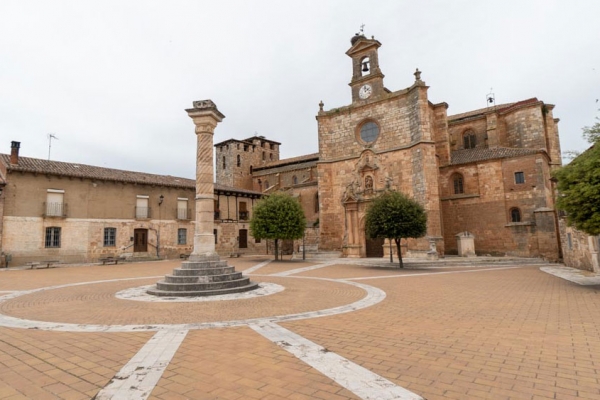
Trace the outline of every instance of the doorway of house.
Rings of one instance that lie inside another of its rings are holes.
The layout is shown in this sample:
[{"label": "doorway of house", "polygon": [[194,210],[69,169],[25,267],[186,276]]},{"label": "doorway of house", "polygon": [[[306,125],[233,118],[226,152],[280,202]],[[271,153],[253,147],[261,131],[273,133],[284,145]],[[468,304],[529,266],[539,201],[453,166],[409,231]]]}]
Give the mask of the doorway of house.
[{"label": "doorway of house", "polygon": [[134,252],[147,252],[148,250],[148,230],[146,229],[134,229]]},{"label": "doorway of house", "polygon": [[240,229],[239,232],[239,247],[240,249],[244,249],[248,247],[247,242],[248,233],[247,229]]},{"label": "doorway of house", "polygon": [[383,246],[385,239],[381,238],[377,238],[371,239],[367,238],[366,241],[366,257],[383,257],[384,253]]}]

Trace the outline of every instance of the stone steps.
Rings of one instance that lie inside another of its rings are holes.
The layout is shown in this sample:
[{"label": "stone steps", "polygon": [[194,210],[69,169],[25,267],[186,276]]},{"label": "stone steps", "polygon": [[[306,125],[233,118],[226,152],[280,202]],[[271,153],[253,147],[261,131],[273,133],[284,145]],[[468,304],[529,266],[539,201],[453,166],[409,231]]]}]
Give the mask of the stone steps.
[{"label": "stone steps", "polygon": [[171,291],[167,291],[156,289],[151,289],[146,292],[150,294],[163,297],[196,297],[207,296],[220,295],[240,293],[253,290],[259,287],[257,283],[251,282],[247,285],[238,287],[231,288],[217,289],[198,291],[179,291],[175,292]]},{"label": "stone steps", "polygon": [[259,287],[257,283],[252,282],[240,272],[236,272],[234,266],[228,266],[226,261],[219,261],[186,261],[182,262],[181,267],[174,269],[172,274],[166,275],[164,280],[157,282],[156,287],[147,290],[148,294],[159,296],[179,297],[180,296],[208,296],[243,292],[253,290]]},{"label": "stone steps", "polygon": [[164,281],[167,283],[199,283],[220,282],[237,280],[242,278],[242,272],[234,272],[232,273],[217,275],[189,276],[184,276],[166,275]]}]

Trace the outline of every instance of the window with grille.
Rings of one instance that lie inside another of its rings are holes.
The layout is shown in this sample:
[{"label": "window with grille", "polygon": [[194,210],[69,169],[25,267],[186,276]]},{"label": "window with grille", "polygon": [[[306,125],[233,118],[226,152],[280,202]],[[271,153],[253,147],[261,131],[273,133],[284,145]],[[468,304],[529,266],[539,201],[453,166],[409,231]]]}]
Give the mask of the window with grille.
[{"label": "window with grille", "polygon": [[524,173],[522,172],[515,172],[515,183],[517,184],[521,184],[525,183]]},{"label": "window with grille", "polygon": [[61,246],[61,228],[59,227],[48,227],[47,229],[46,227],[45,238],[45,247],[48,248],[60,248]]},{"label": "window with grille", "polygon": [[178,245],[185,245],[187,242],[187,229],[183,228],[179,228],[178,231]]},{"label": "window with grille", "polygon": [[461,174],[456,174],[453,179],[454,193],[455,194],[463,194],[464,192],[463,178]]},{"label": "window with grille", "polygon": [[474,149],[476,146],[476,137],[474,133],[475,132],[469,131],[464,134],[463,139],[463,145],[464,149]]},{"label": "window with grille", "polygon": [[136,199],[136,218],[141,219],[150,218],[150,210],[148,204],[149,196],[145,195],[138,195]]},{"label": "window with grille", "polygon": [[116,246],[116,228],[109,227],[104,229],[104,245],[105,247],[109,247]]}]

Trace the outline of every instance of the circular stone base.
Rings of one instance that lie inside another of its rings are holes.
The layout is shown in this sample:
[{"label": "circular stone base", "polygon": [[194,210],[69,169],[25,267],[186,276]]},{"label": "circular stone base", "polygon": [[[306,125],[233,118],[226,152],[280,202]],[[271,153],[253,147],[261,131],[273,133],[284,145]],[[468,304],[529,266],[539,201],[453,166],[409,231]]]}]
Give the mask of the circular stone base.
[{"label": "circular stone base", "polygon": [[256,290],[239,293],[227,294],[208,296],[187,296],[183,297],[173,296],[155,296],[147,292],[156,286],[153,285],[131,288],[117,292],[115,295],[116,299],[152,302],[200,302],[215,301],[238,300],[248,299],[265,296],[281,292],[286,289],[282,286],[274,283],[261,282]]}]

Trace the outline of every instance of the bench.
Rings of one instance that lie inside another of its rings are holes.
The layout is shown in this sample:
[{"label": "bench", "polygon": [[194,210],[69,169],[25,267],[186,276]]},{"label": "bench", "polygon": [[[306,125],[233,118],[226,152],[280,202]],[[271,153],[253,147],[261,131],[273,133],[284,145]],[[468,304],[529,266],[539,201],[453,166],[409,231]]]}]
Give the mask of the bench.
[{"label": "bench", "polygon": [[179,255],[180,259],[185,259],[185,260],[189,259],[190,255],[191,254],[181,254]]},{"label": "bench", "polygon": [[36,268],[40,268],[44,267],[46,268],[50,268],[50,267],[60,263],[60,261],[56,260],[45,260],[47,261],[33,262],[29,262],[25,264],[31,267],[29,268],[31,269]]},{"label": "bench", "polygon": [[104,257],[106,258],[102,258],[98,260],[102,262],[102,265],[104,265],[107,263],[113,263],[116,265],[120,259],[117,257]]}]

